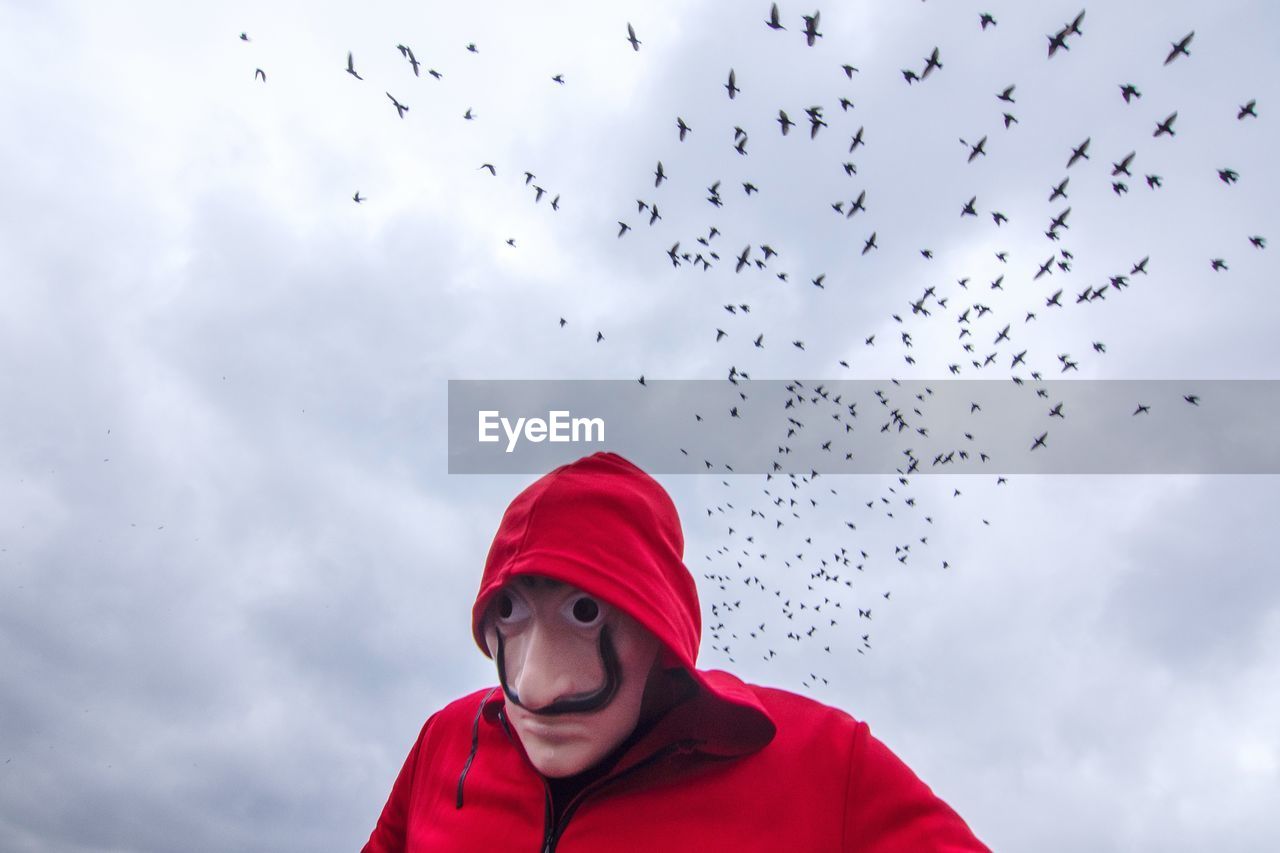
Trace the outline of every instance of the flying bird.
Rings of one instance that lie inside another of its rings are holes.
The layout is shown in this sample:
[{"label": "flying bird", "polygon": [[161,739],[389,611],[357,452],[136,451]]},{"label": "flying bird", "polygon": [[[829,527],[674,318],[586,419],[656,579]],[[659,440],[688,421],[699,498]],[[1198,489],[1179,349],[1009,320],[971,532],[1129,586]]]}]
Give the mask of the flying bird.
[{"label": "flying bird", "polygon": [[1257,114],[1255,109],[1256,105],[1256,99],[1252,99],[1245,104],[1239,107],[1237,118],[1239,121],[1249,116],[1257,118]]},{"label": "flying bird", "polygon": [[392,102],[396,109],[399,118],[403,119],[404,113],[408,111],[409,107],[401,103],[393,96],[388,91],[386,95]]},{"label": "flying bird", "polygon": [[1074,149],[1066,167],[1068,169],[1081,159],[1089,159],[1087,152],[1091,139],[1091,137],[1085,139],[1079,146]]},{"label": "flying bird", "polygon": [[266,75],[263,69],[259,68],[255,68],[255,79],[261,79],[262,82],[266,83]]},{"label": "flying bird", "polygon": [[817,29],[819,24],[820,12],[816,10],[812,16],[802,16],[805,23],[805,34],[807,45],[813,47],[816,39],[823,36]]},{"label": "flying bird", "polygon": [[1177,110],[1166,117],[1166,119],[1158,124],[1152,136],[1157,138],[1165,133],[1171,137],[1175,135],[1172,125],[1178,114]]},{"label": "flying bird", "polygon": [[994,26],[998,23],[990,13],[980,13],[980,25],[983,30],[986,30],[990,26]]},{"label": "flying bird", "polygon": [[731,67],[728,77],[728,82],[723,86],[727,89],[730,99],[734,99],[740,90],[736,85],[736,76],[734,71]]},{"label": "flying bird", "polygon": [[857,211],[865,211],[865,206],[866,190],[862,190],[857,198],[850,202],[850,206],[846,214],[846,218],[851,218]]},{"label": "flying bird", "polygon": [[661,161],[658,161],[655,171],[655,181],[654,186],[657,187],[667,178]]},{"label": "flying bird", "polygon": [[679,140],[684,141],[687,134],[692,129],[681,117],[677,117],[677,124],[679,135]]},{"label": "flying bird", "polygon": [[396,47],[401,53],[410,63],[415,77],[420,76],[419,71],[420,62],[417,60],[412,51],[408,46],[401,44]]},{"label": "flying bird", "polygon": [[939,48],[935,46],[932,51],[930,56],[926,59],[926,63],[919,79],[923,81],[936,69],[940,69],[943,67],[939,59]]},{"label": "flying bird", "polygon": [[1115,177],[1121,174],[1132,176],[1128,168],[1132,162],[1136,155],[1136,151],[1130,153],[1117,163],[1113,163],[1113,170],[1110,176]]},{"label": "flying bird", "polygon": [[1120,85],[1121,92],[1122,96],[1126,103],[1130,103],[1132,98],[1141,98],[1142,94],[1134,85],[1126,83]]},{"label": "flying bird", "polygon": [[353,61],[353,56],[351,51],[348,51],[346,72],[350,74],[359,80],[365,79],[362,77],[355,71]]},{"label": "flying bird", "polygon": [[985,147],[987,137],[985,134],[978,142],[970,147],[970,152],[968,156],[967,162],[971,163],[980,155],[986,156]]},{"label": "flying bird", "polygon": [[781,30],[786,28],[780,22],[780,18],[777,3],[773,3],[771,7],[770,16],[766,23],[767,26],[775,30]]},{"label": "flying bird", "polygon": [[781,130],[783,137],[788,134],[790,128],[795,123],[791,121],[784,110],[780,109],[778,118],[777,120],[781,126]]},{"label": "flying bird", "polygon": [[1052,58],[1059,49],[1067,50],[1066,38],[1069,33],[1069,29],[1065,28],[1055,34],[1045,36],[1049,39],[1048,52],[1048,57]]},{"label": "flying bird", "polygon": [[627,32],[628,34],[627,39],[635,51],[639,51],[639,47],[642,42],[636,37],[635,31],[631,23],[627,23]]},{"label": "flying bird", "polygon": [[1194,31],[1191,31],[1179,41],[1171,44],[1172,48],[1165,59],[1163,64],[1167,66],[1179,55],[1190,55],[1187,49],[1194,35]]}]

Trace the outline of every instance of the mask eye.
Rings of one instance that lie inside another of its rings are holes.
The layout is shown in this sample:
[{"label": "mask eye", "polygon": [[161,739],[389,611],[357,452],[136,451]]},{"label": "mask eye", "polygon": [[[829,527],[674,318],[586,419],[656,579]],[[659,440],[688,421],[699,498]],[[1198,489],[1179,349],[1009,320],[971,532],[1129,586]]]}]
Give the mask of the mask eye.
[{"label": "mask eye", "polygon": [[605,611],[604,605],[591,596],[583,594],[574,597],[566,604],[566,611],[574,624],[580,627],[592,627],[602,622]]},{"label": "mask eye", "polygon": [[493,602],[493,612],[499,622],[508,623],[522,620],[530,613],[524,601],[517,596],[507,591],[503,590],[496,595]]}]

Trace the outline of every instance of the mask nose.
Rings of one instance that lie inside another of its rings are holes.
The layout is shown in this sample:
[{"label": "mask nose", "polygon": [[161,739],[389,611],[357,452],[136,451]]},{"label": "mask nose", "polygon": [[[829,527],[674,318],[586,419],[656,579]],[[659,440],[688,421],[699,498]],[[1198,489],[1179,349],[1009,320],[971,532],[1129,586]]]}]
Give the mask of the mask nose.
[{"label": "mask nose", "polygon": [[552,705],[560,699],[590,691],[594,685],[593,679],[595,666],[581,654],[581,643],[575,644],[554,631],[535,624],[521,640],[518,671],[511,683],[524,707],[533,712]]}]

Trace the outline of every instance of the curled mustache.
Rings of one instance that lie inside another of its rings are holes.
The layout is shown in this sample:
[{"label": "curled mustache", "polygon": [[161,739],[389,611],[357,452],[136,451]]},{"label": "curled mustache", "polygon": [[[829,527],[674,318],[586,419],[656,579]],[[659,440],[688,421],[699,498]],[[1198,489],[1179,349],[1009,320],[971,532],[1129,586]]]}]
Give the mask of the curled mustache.
[{"label": "curled mustache", "polygon": [[590,713],[601,709],[608,705],[616,693],[621,681],[619,662],[606,625],[601,629],[599,643],[600,654],[605,674],[605,682],[601,687],[588,693],[561,698],[549,705],[536,709],[530,708],[521,702],[518,695],[508,684],[506,673],[504,638],[500,629],[495,626],[497,641],[496,659],[500,684],[509,701],[530,713],[547,716],[571,713]]}]

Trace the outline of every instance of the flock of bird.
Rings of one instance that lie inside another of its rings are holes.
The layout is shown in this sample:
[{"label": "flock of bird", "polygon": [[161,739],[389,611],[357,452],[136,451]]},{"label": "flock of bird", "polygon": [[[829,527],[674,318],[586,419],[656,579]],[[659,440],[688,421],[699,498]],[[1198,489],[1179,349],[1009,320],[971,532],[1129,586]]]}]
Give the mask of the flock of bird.
[{"label": "flock of bird", "polygon": [[[1011,449],[984,447],[972,431],[961,431],[951,445],[928,457],[907,446],[882,493],[853,500],[828,484],[816,466],[797,472],[791,456],[819,423],[848,435],[862,429],[911,437],[929,437],[930,390],[910,392],[891,379],[864,400],[851,399],[825,383],[795,379],[768,405],[777,407],[778,442],[758,492],[708,505],[706,515],[725,529],[723,545],[705,556],[704,586],[715,591],[707,627],[713,651],[731,662],[748,652],[767,662],[793,653],[821,662],[802,684],[814,689],[837,669],[846,640],[859,655],[871,651],[870,621],[892,601],[887,572],[918,563],[949,570],[948,560],[927,557],[932,519],[912,486],[918,474],[986,463]],[[1022,269],[1012,265],[1010,249],[994,253],[1002,272],[986,282],[965,273],[924,287],[891,316],[904,364],[916,366],[916,340],[953,338],[953,356],[932,366],[950,376],[1010,379],[1025,389],[1031,405],[1043,406],[1046,427],[1033,432],[1018,452],[1039,453],[1051,445],[1053,427],[1067,418],[1062,401],[1051,400],[1044,379],[1078,372],[1082,357],[1037,349],[1034,321],[1053,312],[1085,311],[1120,298],[1150,272],[1151,254],[1132,258],[1104,277],[1073,288],[1066,283],[1083,248],[1061,245],[1072,224],[1072,183],[1100,181],[1092,138],[1063,144],[1060,173],[1046,177],[1045,256]],[[838,284],[848,270],[811,270],[802,274],[786,265],[787,247],[735,233],[727,222],[710,222],[732,206],[766,193],[764,179],[742,180],[740,196],[714,174],[697,177],[673,173],[661,158],[634,180],[645,196],[619,205],[620,216],[600,227],[610,240],[646,240],[656,264],[682,275],[713,274],[733,279],[757,277],[739,291],[768,284],[823,291]],[[672,116],[669,143],[677,147],[724,124],[725,156],[740,164],[752,153],[750,124],[766,122],[793,145],[793,128],[807,122],[809,141],[837,134],[849,139],[830,172],[848,182],[866,178],[859,161],[875,130],[849,120],[856,100],[849,91],[791,113],[742,116],[743,82],[734,66],[687,85],[720,88],[739,113]],[[691,428],[709,450],[701,454],[678,448],[690,471],[734,475],[733,460],[711,457],[743,408],[759,405],[748,371],[729,363],[724,372],[738,399],[722,411],[688,412]],[[1177,144],[1177,110],[1153,121],[1150,134],[1101,171],[1118,199],[1131,192],[1130,183],[1158,193],[1165,185],[1164,175],[1137,169],[1141,146]],[[745,297],[723,305],[724,319],[707,330],[707,346],[716,347],[729,338],[750,341],[754,372],[768,371],[771,345]],[[850,227],[865,224],[850,252],[857,259],[879,250],[885,237],[865,185],[824,204]],[[998,105],[991,128],[964,146],[959,169],[994,156],[993,135],[1017,132],[1018,83],[1013,82],[991,94]],[[823,38],[821,12],[790,16],[773,3],[761,23],[778,38],[794,38],[794,50],[813,49]],[[546,188],[532,170],[508,169],[486,160],[475,167],[481,178],[509,177],[521,183],[533,200],[559,211],[562,192]],[[987,220],[997,235],[1014,218],[1036,213],[980,207],[977,194],[953,200],[958,223]],[[897,71],[912,92],[949,72],[942,45]],[[1083,10],[1045,37],[1047,62],[1072,51],[1087,34],[1086,14]],[[878,524],[901,525],[891,553],[868,549],[866,531]],[[1193,31],[1170,41],[1162,66],[1192,61]],[[1135,109],[1145,94],[1131,81],[1119,80],[1109,94]],[[629,21],[617,31],[620,52],[650,49]],[[973,23],[976,38],[995,39],[1001,22],[981,11]],[[1258,121],[1257,99],[1231,106],[1236,122]],[[832,65],[849,85],[873,76],[852,63]],[[1166,401],[1137,400],[1129,418],[1151,417]],[[833,461],[853,455],[830,437],[819,446]],[[415,79],[423,66],[409,46],[397,48]],[[388,89],[384,95],[401,120],[413,107]],[[1228,187],[1242,180],[1238,169],[1220,166],[1217,177]],[[1212,252],[1205,265],[1215,273],[1229,270],[1228,258]],[[1266,249],[1266,236],[1251,232],[1240,239],[1254,251]],[[343,68],[355,83],[366,83],[349,51]],[[1189,392],[1169,405],[1201,406],[1200,395]],[[1104,357],[1106,342],[1090,340],[1089,357]],[[686,207],[691,192],[705,201],[701,214]],[[805,339],[784,342],[789,351],[807,352]],[[572,308],[557,319],[560,331],[571,327]],[[876,347],[876,333],[856,338],[862,347]],[[834,515],[841,519],[835,532],[821,526]],[[1006,287],[1025,301],[1014,311]],[[555,87],[567,85],[564,74],[548,75]],[[589,337],[608,348],[603,328]],[[685,230],[682,222],[704,216],[698,227]],[[361,205],[368,199],[358,189],[350,198]],[[426,75],[442,81],[442,72],[426,67]],[[518,248],[516,237],[503,235],[507,247]],[[253,77],[265,84],[266,71],[256,68]],[[930,262],[934,251],[925,247],[918,254]],[[849,370],[848,356],[833,365]],[[469,107],[460,119],[478,117]],[[950,332],[938,320],[951,317]],[[831,192],[832,179],[817,190]],[[762,175],[777,166],[764,162]]]}]

